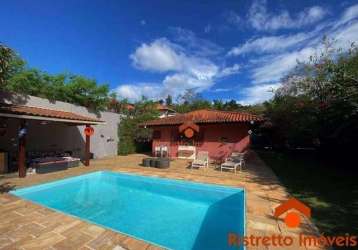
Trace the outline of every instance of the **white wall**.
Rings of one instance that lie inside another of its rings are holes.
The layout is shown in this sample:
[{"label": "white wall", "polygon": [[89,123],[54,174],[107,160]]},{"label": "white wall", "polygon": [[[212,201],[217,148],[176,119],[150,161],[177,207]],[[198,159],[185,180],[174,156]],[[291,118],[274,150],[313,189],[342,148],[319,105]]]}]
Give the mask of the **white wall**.
[{"label": "white wall", "polygon": [[[91,139],[91,151],[96,159],[106,156],[112,156],[117,155],[118,135],[117,131],[121,116],[120,114],[109,112],[99,112],[98,114],[84,107],[58,101],[52,102],[46,99],[30,96],[24,96],[10,93],[0,92],[0,103],[8,103],[58,110],[76,113],[84,116],[93,117],[105,121],[105,125],[93,125],[95,132]],[[53,150],[64,151],[68,150],[73,152],[75,156],[84,157],[84,145],[85,137],[83,131],[85,126],[72,126],[62,123],[50,123],[44,126],[38,121],[28,121],[27,150],[36,151],[49,151]],[[17,151],[17,132],[19,125],[19,119],[8,118],[6,122],[8,123],[8,130],[5,136],[0,136],[0,150],[13,151]]]}]

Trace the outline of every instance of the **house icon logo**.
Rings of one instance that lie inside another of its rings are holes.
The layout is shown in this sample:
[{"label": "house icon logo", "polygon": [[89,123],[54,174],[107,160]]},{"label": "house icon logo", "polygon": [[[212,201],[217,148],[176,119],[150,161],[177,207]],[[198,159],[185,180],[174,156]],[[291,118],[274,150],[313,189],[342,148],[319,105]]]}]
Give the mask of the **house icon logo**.
[{"label": "house icon logo", "polygon": [[[299,226],[301,222],[301,218],[299,212],[306,216],[308,218],[312,217],[311,216],[311,209],[307,206],[298,200],[294,198],[291,198],[277,207],[275,208],[274,215],[277,218],[283,214],[283,213],[287,212],[286,216],[284,220],[286,225],[291,228],[295,228]],[[288,211],[292,209],[297,210],[295,211]]]}]

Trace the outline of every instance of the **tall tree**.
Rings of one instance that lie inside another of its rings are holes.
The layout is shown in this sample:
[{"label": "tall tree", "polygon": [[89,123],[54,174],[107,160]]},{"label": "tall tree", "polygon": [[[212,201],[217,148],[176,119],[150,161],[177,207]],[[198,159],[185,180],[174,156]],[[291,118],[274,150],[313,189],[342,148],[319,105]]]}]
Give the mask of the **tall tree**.
[{"label": "tall tree", "polygon": [[195,88],[190,88],[185,90],[184,94],[178,96],[178,100],[184,104],[190,104],[194,102],[196,100],[200,99],[200,95],[197,93],[197,89]]},{"label": "tall tree", "polygon": [[337,148],[338,144],[340,149],[353,147],[358,139],[358,51],[354,43],[348,51],[335,49],[330,40],[324,40],[323,44],[324,49],[322,53],[311,56],[310,61],[306,63],[300,63],[296,70],[283,79],[283,87],[277,91],[273,100],[267,103],[267,111],[266,115],[271,119],[276,128],[281,130],[280,133],[283,138],[291,144],[299,144],[303,142],[314,142],[322,148]]},{"label": "tall tree", "polygon": [[14,51],[10,48],[1,43],[0,44],[0,87],[3,87],[10,74],[11,68],[11,63],[15,55]]},{"label": "tall tree", "polygon": [[233,99],[229,101],[224,104],[224,109],[228,111],[238,111],[239,107],[240,107],[242,106],[235,101],[237,100],[233,100]]},{"label": "tall tree", "polygon": [[222,100],[213,100],[213,108],[217,110],[224,110],[224,104]]},{"label": "tall tree", "polygon": [[173,103],[171,94],[170,96],[169,94],[165,100],[167,106],[171,106]]},{"label": "tall tree", "polygon": [[152,130],[143,128],[139,126],[139,124],[149,120],[157,118],[159,114],[156,108],[156,103],[148,100],[143,99],[135,104],[135,109],[133,113],[123,118],[119,126],[119,136],[118,153],[121,155],[126,155],[132,153],[143,151],[143,146],[151,140],[152,134]]}]

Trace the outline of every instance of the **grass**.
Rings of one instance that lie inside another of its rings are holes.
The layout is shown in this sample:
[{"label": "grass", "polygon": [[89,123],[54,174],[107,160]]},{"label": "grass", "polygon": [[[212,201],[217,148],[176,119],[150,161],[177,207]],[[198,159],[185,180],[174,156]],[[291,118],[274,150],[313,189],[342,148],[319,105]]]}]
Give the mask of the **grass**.
[{"label": "grass", "polygon": [[[358,174],[351,170],[347,170],[343,164],[340,166],[332,166],[332,164],[326,163],[321,160],[313,153],[283,153],[268,151],[259,151],[258,153],[268,166],[270,166],[291,195],[300,200],[312,208],[312,220],[322,233],[326,235],[343,235],[347,233],[357,235],[358,233]],[[353,162],[350,164],[358,164]]]}]

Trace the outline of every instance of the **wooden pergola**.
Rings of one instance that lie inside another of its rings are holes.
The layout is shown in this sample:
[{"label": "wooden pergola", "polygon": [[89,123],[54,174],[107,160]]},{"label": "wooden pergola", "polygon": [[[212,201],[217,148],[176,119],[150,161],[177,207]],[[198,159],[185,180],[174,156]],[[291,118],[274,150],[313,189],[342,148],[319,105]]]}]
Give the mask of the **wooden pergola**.
[{"label": "wooden pergola", "polygon": [[[97,125],[104,124],[104,121],[94,118],[80,115],[75,113],[64,111],[50,109],[44,108],[10,104],[0,103],[0,117],[4,117],[18,119],[20,120],[20,124],[18,132],[18,169],[19,177],[26,177],[26,147],[27,123],[28,120],[35,120],[47,122],[53,122],[64,123],[69,125],[78,126],[86,126],[86,129],[91,128],[91,125]],[[90,166],[90,133],[86,133],[83,131],[85,134],[85,153],[84,166]]]}]

